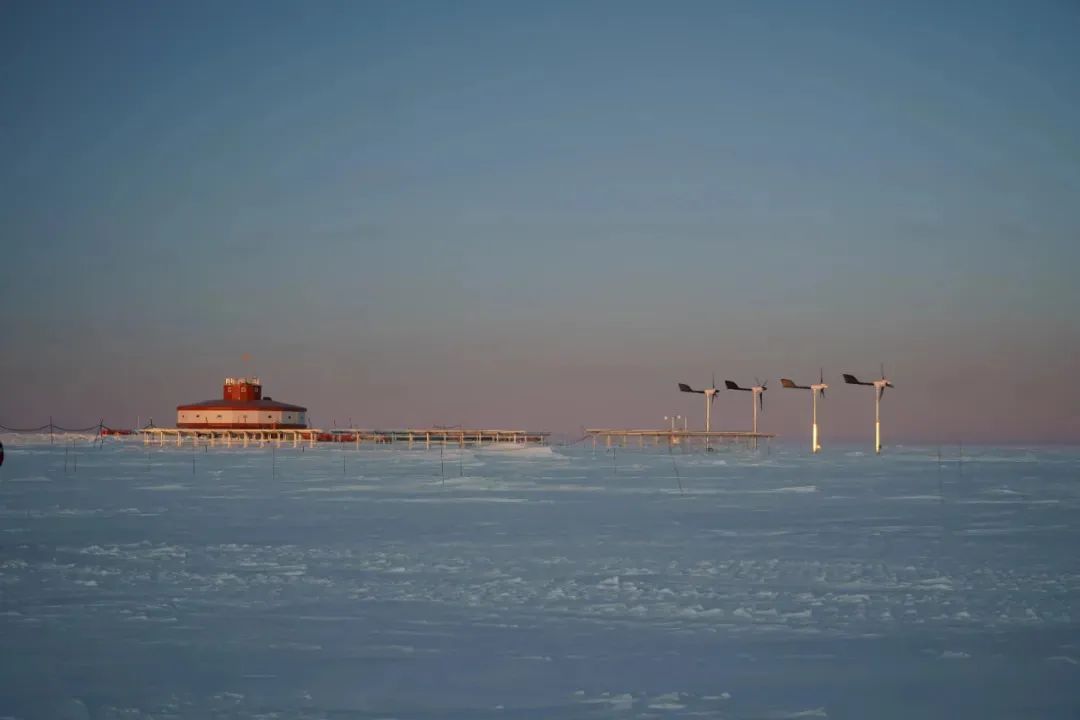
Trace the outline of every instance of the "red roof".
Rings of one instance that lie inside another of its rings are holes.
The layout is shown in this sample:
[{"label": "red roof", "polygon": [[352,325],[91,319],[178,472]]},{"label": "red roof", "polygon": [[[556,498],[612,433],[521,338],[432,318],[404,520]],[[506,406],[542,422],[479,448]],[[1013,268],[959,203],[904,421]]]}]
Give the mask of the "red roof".
[{"label": "red roof", "polygon": [[307,408],[272,400],[268,398],[257,400],[229,400],[217,399],[177,406],[177,411],[186,410],[276,410],[296,412],[306,412]]}]

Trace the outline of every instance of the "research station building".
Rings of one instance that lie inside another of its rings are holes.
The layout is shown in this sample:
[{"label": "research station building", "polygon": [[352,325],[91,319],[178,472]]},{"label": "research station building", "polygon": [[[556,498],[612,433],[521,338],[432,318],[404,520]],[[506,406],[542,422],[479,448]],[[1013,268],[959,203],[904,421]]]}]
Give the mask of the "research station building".
[{"label": "research station building", "polygon": [[302,429],[307,427],[307,408],[273,400],[270,396],[263,397],[259,378],[241,378],[225,378],[222,398],[177,406],[177,427],[196,429]]}]

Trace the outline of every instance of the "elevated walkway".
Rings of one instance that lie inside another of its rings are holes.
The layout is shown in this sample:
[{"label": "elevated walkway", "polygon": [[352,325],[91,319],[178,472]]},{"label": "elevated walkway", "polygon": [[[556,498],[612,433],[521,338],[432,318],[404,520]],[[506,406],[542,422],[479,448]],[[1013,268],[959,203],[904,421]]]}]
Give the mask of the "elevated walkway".
[{"label": "elevated walkway", "polygon": [[600,439],[604,441],[606,447],[618,446],[625,447],[635,439],[638,446],[643,447],[648,443],[654,446],[663,444],[692,446],[697,443],[707,447],[724,442],[743,442],[754,448],[759,440],[774,438],[775,434],[745,431],[694,431],[663,429],[622,429],[594,428],[585,430],[586,437],[591,437],[594,449]]},{"label": "elevated walkway", "polygon": [[174,444],[179,447],[186,443],[231,446],[235,444],[241,446],[273,444],[278,447],[287,444],[297,448],[300,444],[314,445],[319,442],[353,443],[357,448],[362,444],[404,445],[410,449],[421,444],[427,449],[434,445],[464,447],[499,445],[547,445],[550,433],[546,432],[504,429],[414,428],[383,430],[363,429],[357,428],[328,430],[313,428],[254,428],[250,429],[230,428],[152,428],[136,430],[145,444]]}]

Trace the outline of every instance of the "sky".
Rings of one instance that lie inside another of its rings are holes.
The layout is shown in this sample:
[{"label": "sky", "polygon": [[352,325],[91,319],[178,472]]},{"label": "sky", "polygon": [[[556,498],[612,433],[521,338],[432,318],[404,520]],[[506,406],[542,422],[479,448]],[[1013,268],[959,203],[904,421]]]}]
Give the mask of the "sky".
[{"label": "sky", "polygon": [[[842,384],[841,371],[875,377],[882,362],[896,387],[881,404],[886,442],[1080,443],[1080,282],[1080,6],[1073,2],[462,2],[3,3],[0,17],[0,424],[11,425],[174,422],[176,404],[217,397],[224,377],[257,373],[273,398],[307,406],[318,427],[455,424],[546,429],[572,436],[583,427],[658,427],[673,413],[703,425],[702,400],[677,391],[676,383],[770,380],[761,429],[802,442],[809,422],[809,394],[779,388],[779,376],[833,383],[821,411],[823,438],[871,442],[874,393]],[[746,429],[750,422],[750,396],[725,391],[714,405],[714,429]]]}]

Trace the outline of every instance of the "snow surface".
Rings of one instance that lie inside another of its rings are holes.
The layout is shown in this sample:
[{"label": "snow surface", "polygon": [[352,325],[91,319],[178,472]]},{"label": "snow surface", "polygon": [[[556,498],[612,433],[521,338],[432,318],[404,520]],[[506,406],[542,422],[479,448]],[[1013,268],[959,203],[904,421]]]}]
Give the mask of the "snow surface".
[{"label": "snow surface", "polygon": [[879,458],[861,448],[828,449],[816,458],[797,448],[725,449],[710,455],[651,449],[414,450],[326,445],[301,449],[144,447],[139,440],[49,439],[6,436],[0,488],[0,717],[25,718],[936,718],[1076,717],[1080,702],[1080,453],[1074,449],[966,449],[962,467],[953,448],[939,465],[936,448],[898,448]]}]

